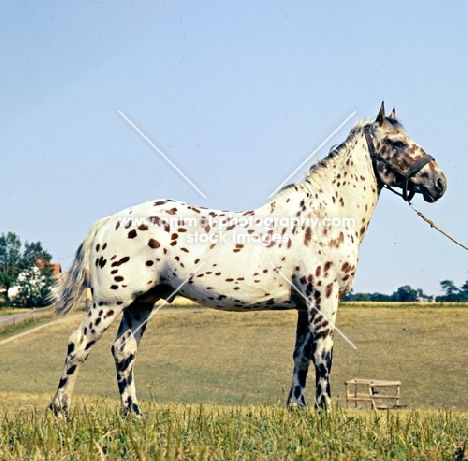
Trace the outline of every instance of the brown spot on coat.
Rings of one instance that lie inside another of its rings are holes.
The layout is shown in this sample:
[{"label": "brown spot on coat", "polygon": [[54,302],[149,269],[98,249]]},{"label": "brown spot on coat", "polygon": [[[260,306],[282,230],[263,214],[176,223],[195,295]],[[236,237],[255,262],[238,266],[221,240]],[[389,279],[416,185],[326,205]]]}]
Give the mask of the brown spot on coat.
[{"label": "brown spot on coat", "polygon": [[151,248],[156,249],[160,247],[160,243],[156,240],[154,239],[150,239],[148,242],[148,246]]},{"label": "brown spot on coat", "polygon": [[135,229],[134,229],[130,231],[129,230],[128,237],[130,239],[132,239],[136,237],[137,235],[137,233]]},{"label": "brown spot on coat", "polygon": [[338,248],[343,242],[344,240],[344,236],[343,232],[340,232],[339,236],[335,239],[331,239],[329,245],[330,247],[334,247]]},{"label": "brown spot on coat", "polygon": [[129,259],[130,261],[130,257],[126,256],[128,257],[124,257],[117,261],[114,261],[111,266],[114,267],[120,266],[121,264],[126,263]]},{"label": "brown spot on coat", "polygon": [[312,235],[312,231],[310,227],[307,227],[305,234],[304,240],[304,244],[307,245],[308,245],[311,239]]},{"label": "brown spot on coat", "polygon": [[236,248],[232,250],[234,251],[232,252],[238,252],[245,246],[242,244],[236,244]]}]

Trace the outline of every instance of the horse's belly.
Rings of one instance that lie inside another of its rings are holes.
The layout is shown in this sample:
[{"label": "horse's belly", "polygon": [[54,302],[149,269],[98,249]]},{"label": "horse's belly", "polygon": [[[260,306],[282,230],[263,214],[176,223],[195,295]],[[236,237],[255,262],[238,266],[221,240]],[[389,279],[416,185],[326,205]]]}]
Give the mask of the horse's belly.
[{"label": "horse's belly", "polygon": [[180,289],[179,295],[205,306],[221,310],[232,311],[244,311],[277,310],[294,309],[295,305],[291,300],[291,295],[290,290],[271,290],[272,292],[264,291],[260,292],[259,289],[252,289],[246,286],[241,292],[242,285],[238,291],[231,288],[222,291],[218,290],[214,291],[213,287],[206,286],[190,287]]}]

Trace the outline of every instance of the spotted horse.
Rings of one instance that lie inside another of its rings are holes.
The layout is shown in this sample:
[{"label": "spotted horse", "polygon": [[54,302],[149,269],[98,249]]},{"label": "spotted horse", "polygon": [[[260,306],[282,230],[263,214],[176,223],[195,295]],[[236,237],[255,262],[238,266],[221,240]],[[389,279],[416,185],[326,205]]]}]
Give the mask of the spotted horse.
[{"label": "spotted horse", "polygon": [[69,338],[67,356],[57,391],[49,407],[58,413],[67,412],[78,371],[91,349],[118,316],[123,313],[112,350],[117,370],[117,381],[124,412],[139,414],[133,372],[138,347],[155,302],[162,300],[172,301],[177,288],[177,294],[212,308],[231,311],[247,311],[296,308],[298,315],[296,342],[293,355],[294,367],[288,405],[306,406],[305,391],[309,362],[313,362],[316,374],[315,405],[326,408],[330,403],[330,375],[332,364],[333,340],[338,303],[351,289],[359,257],[359,249],[383,187],[402,188],[402,198],[409,200],[418,192],[428,202],[436,202],[446,191],[446,179],[433,158],[409,138],[393,112],[386,117],[383,103],[375,120],[361,122],[354,126],[344,142],[331,150],[328,156],[310,168],[304,181],[287,186],[260,208],[243,212],[220,211],[171,200],[156,200],[134,206],[96,223],[78,249],[71,269],[62,287],[56,306],[56,314],[66,314],[78,304],[80,296],[87,286],[91,288],[92,302],[80,325]]}]

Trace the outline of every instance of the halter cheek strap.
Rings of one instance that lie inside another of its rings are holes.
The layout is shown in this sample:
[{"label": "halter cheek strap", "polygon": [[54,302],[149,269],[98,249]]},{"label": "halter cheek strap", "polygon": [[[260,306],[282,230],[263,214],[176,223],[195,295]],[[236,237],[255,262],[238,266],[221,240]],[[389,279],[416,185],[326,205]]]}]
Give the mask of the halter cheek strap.
[{"label": "halter cheek strap", "polygon": [[[398,195],[402,196],[405,201],[409,201],[414,196],[414,192],[410,191],[408,196],[408,187],[410,178],[417,173],[427,164],[434,159],[431,155],[426,154],[421,158],[411,165],[407,172],[401,170],[386,159],[376,153],[372,140],[370,130],[370,126],[365,127],[365,136],[368,147],[369,153],[373,161],[375,171],[377,176],[384,186],[388,188]],[[400,194],[392,189],[392,187],[383,180],[378,173],[377,166],[377,162],[381,162],[392,171],[403,177],[402,184],[397,184],[403,188],[403,194]]]}]

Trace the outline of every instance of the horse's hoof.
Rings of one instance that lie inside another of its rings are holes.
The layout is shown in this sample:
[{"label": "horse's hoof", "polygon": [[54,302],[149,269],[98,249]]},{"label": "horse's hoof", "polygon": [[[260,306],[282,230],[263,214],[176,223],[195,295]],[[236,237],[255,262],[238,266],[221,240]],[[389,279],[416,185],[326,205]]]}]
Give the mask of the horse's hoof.
[{"label": "horse's hoof", "polygon": [[304,411],[307,409],[307,405],[302,403],[296,402],[289,402],[287,405],[288,410],[293,411]]},{"label": "horse's hoof", "polygon": [[126,405],[122,407],[122,413],[124,417],[138,417],[138,418],[142,417],[142,414],[137,404],[132,404],[132,406],[130,407]]},{"label": "horse's hoof", "polygon": [[52,402],[48,405],[48,409],[52,411],[54,415],[60,418],[61,418],[65,417],[68,413],[68,408],[65,406],[60,405],[54,402]]}]

